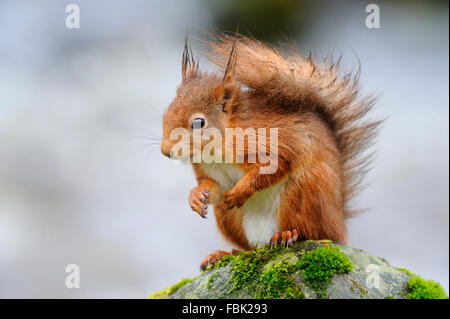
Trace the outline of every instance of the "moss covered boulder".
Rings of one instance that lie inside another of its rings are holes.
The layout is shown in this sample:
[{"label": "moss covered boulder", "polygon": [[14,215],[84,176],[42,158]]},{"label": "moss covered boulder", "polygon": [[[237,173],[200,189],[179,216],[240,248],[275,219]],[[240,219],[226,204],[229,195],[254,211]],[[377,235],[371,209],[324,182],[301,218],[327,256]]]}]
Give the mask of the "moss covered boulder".
[{"label": "moss covered boulder", "polygon": [[405,269],[393,267],[385,260],[348,246],[334,244],[329,241],[303,241],[289,248],[279,247],[271,249],[267,246],[230,256],[225,256],[214,265],[209,267],[194,279],[184,279],[172,286],[151,294],[150,298],[174,298],[178,299],[193,298],[248,298],[263,299],[284,298],[307,299],[327,298],[331,299],[348,298],[367,299],[377,298],[400,299],[410,298],[419,299],[433,299],[448,298],[442,287],[436,282],[429,280],[425,280]]}]

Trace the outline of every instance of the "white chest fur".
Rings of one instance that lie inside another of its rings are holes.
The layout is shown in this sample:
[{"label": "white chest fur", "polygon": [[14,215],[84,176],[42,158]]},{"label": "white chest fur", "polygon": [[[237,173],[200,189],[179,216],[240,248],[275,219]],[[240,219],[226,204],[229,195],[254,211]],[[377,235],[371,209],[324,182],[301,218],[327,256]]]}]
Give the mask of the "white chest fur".
[{"label": "white chest fur", "polygon": [[[250,198],[246,202],[237,213],[242,214],[243,222],[242,226],[248,241],[251,246],[261,245],[269,242],[273,234],[278,231],[277,216],[280,204],[280,194],[283,192],[284,180],[272,186],[257,192]],[[219,183],[223,192],[225,192],[233,187],[243,176],[243,172],[234,164],[205,164],[201,166],[208,175]]]}]

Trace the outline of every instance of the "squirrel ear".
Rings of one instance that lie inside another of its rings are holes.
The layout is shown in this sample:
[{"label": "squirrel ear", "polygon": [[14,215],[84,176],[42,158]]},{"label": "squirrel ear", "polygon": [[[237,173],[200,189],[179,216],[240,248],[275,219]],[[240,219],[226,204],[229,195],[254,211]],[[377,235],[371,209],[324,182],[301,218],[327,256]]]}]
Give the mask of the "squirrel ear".
[{"label": "squirrel ear", "polygon": [[227,64],[222,82],[216,90],[216,97],[223,98],[224,102],[223,111],[228,113],[233,110],[233,100],[236,96],[239,91],[239,89],[235,82],[234,77],[236,65],[237,58],[235,41],[232,46],[229,58]]},{"label": "squirrel ear", "polygon": [[185,80],[187,77],[192,76],[196,76],[198,72],[199,62],[194,59],[191,47],[189,43],[188,42],[188,35],[186,34],[184,49],[182,57],[182,80]]},{"label": "squirrel ear", "polygon": [[222,111],[227,113],[231,113],[235,110],[236,106],[237,99],[239,95],[240,89],[233,80],[226,82],[222,82],[215,90],[215,97],[219,100],[224,101],[221,102],[222,108],[221,106]]},{"label": "squirrel ear", "polygon": [[236,42],[234,41],[231,49],[229,57],[224,74],[223,81],[224,83],[231,82],[229,81],[234,82],[234,78],[236,66],[237,58]]}]

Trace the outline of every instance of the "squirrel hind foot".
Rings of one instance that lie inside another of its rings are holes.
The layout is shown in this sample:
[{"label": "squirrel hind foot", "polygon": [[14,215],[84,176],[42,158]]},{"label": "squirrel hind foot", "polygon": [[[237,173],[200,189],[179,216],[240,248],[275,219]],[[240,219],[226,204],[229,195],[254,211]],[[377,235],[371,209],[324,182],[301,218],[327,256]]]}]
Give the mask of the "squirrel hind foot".
[{"label": "squirrel hind foot", "polygon": [[202,261],[200,265],[200,270],[202,271],[206,269],[209,265],[213,265],[222,257],[226,255],[230,255],[230,253],[226,251],[220,250],[216,250],[216,251],[206,256]]},{"label": "squirrel hind foot", "polygon": [[281,244],[281,246],[286,247],[291,247],[295,242],[299,241],[299,235],[297,229],[292,229],[294,230],[289,230],[285,231],[277,232],[273,235],[270,241],[270,247],[273,248]]},{"label": "squirrel hind foot", "polygon": [[209,265],[213,265],[214,264],[222,257],[226,255],[234,255],[243,251],[236,249],[233,248],[230,252],[220,250],[216,250],[216,251],[206,256],[202,261],[200,265],[200,270],[202,271],[208,267]]}]

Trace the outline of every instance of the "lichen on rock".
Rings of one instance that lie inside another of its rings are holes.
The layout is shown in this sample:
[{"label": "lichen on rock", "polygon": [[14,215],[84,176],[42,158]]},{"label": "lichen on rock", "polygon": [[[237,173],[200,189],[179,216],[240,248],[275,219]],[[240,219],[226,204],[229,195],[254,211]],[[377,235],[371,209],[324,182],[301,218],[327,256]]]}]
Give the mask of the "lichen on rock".
[{"label": "lichen on rock", "polygon": [[385,260],[349,246],[335,244],[330,241],[310,241],[297,242],[292,248],[276,247],[271,249],[268,245],[234,255],[221,258],[215,265],[211,265],[195,278],[183,280],[173,286],[152,294],[150,298],[172,298],[176,299],[217,298],[226,299],[231,298],[274,299],[283,298],[308,299],[327,298],[332,299],[345,298],[360,299],[379,298],[383,299],[428,298],[448,298],[444,290],[437,282],[427,281],[403,269],[394,268]]}]

